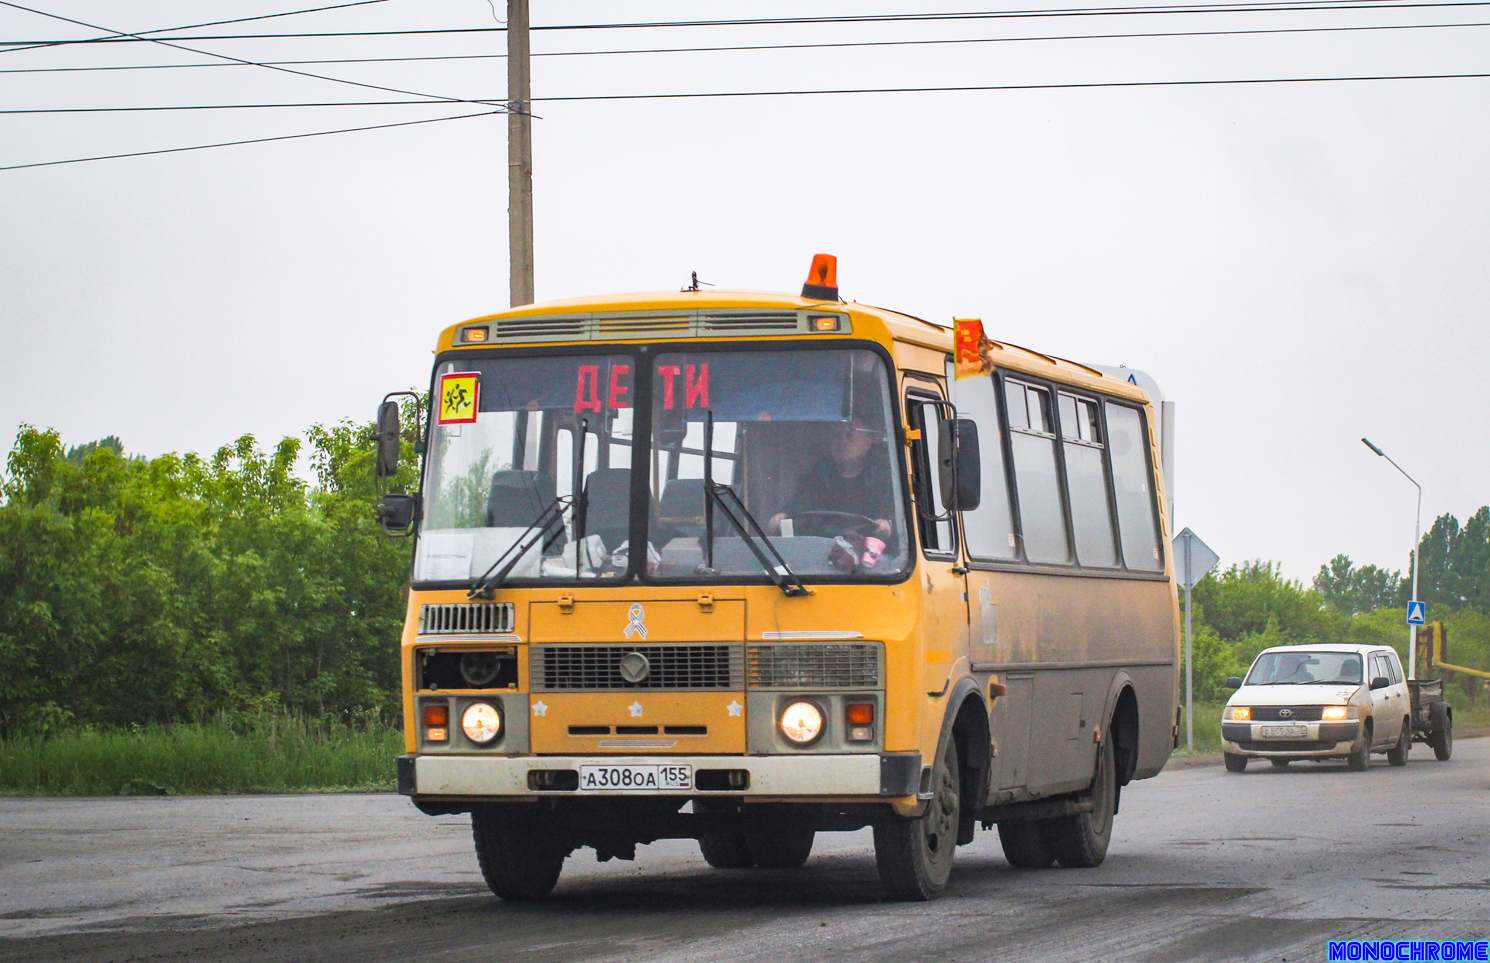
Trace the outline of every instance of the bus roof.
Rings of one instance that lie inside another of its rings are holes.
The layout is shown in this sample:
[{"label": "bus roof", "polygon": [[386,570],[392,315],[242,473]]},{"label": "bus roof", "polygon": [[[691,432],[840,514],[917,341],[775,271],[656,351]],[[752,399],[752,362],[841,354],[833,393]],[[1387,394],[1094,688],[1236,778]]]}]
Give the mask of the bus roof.
[{"label": "bus roof", "polygon": [[[854,302],[832,302],[779,293],[711,289],[617,294],[559,300],[518,307],[466,320],[441,332],[437,351],[468,347],[492,347],[492,343],[456,345],[457,332],[468,325],[517,318],[574,315],[602,315],[614,313],[762,309],[770,310],[847,313],[854,324],[855,335],[913,344],[950,354],[953,349],[953,329],[903,312]],[[1142,402],[1150,402],[1148,394],[1134,385],[1082,364],[991,338],[997,366]],[[615,337],[616,341],[669,340],[664,333]],[[552,342],[527,339],[525,345],[572,342],[573,338],[556,338]]]}]

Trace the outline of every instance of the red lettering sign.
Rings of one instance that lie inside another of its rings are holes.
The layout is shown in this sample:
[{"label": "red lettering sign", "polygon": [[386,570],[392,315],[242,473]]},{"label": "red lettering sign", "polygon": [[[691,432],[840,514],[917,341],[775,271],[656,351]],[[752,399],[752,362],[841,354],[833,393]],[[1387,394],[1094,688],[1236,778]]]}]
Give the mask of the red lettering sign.
[{"label": "red lettering sign", "polygon": [[610,409],[618,409],[628,407],[628,403],[624,397],[628,391],[628,387],[619,383],[620,377],[629,372],[630,368],[626,365],[613,365],[611,370],[608,401]]},{"label": "red lettering sign", "polygon": [[[663,386],[664,410],[670,410],[674,409],[675,385],[675,380],[681,372],[680,366],[659,366],[657,370],[658,374],[663,380]],[[692,374],[692,366],[689,366],[690,379]]]},{"label": "red lettering sign", "polygon": [[695,365],[687,365],[686,380],[686,407],[692,409],[697,401],[701,407],[709,408],[708,385],[708,363],[697,366],[698,376],[695,382]]},{"label": "red lettering sign", "polygon": [[578,370],[574,409],[576,413],[587,411],[599,412],[603,409],[598,395],[598,365],[579,365]]}]

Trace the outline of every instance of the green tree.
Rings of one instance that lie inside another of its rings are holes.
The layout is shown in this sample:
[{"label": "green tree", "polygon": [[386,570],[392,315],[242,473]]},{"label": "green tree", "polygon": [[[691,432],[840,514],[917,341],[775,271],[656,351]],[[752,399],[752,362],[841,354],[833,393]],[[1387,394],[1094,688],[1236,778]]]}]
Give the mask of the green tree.
[{"label": "green tree", "polygon": [[1332,605],[1342,614],[1349,616],[1372,611],[1398,602],[1401,579],[1400,573],[1379,568],[1373,565],[1355,568],[1349,556],[1338,555],[1327,565],[1321,567],[1313,582],[1313,588],[1324,601]]}]

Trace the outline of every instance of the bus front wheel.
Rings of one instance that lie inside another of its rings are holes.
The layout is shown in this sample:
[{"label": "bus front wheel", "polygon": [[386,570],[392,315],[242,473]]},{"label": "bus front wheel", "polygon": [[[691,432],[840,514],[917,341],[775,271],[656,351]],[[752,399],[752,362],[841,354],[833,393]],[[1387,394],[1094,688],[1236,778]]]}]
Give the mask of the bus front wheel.
[{"label": "bus front wheel", "polygon": [[1062,866],[1069,868],[1098,866],[1103,862],[1110,842],[1116,806],[1117,789],[1115,755],[1111,738],[1104,735],[1097,757],[1097,767],[1091,791],[1092,812],[1041,821],[1042,834],[1051,852]]},{"label": "bus front wheel", "polygon": [[479,865],[486,883],[495,895],[509,901],[540,899],[548,895],[556,885],[569,850],[560,842],[553,827],[547,826],[537,814],[502,807],[486,805],[472,809],[472,829]]},{"label": "bus front wheel", "polygon": [[957,840],[961,803],[960,768],[955,740],[949,740],[946,750],[932,772],[932,796],[921,815],[911,818],[892,816],[874,826],[874,841],[878,872],[887,895],[893,900],[922,901],[933,899],[943,891],[950,876]]}]

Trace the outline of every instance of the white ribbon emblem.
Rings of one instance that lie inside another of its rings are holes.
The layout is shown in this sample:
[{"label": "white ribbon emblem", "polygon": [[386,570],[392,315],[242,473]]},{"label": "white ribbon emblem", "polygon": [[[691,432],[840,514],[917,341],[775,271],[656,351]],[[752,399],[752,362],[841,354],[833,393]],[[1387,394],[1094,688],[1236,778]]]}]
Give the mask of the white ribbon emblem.
[{"label": "white ribbon emblem", "polygon": [[623,637],[628,639],[635,633],[643,640],[647,639],[648,631],[644,623],[644,609],[640,603],[633,603],[630,607],[628,613],[629,623],[623,631]]}]

